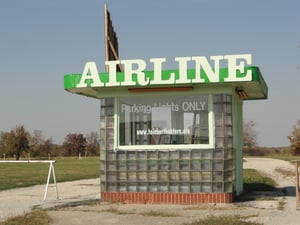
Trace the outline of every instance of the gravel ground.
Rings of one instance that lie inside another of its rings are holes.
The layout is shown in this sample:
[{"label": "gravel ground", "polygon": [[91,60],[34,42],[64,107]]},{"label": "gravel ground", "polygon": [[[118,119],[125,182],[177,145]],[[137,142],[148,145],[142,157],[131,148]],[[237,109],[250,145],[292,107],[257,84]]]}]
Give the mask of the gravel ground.
[{"label": "gravel ground", "polygon": [[[256,195],[269,195],[268,200],[251,200],[233,203],[234,204],[202,205],[196,205],[192,206],[182,205],[145,205],[102,203],[99,201],[100,183],[99,179],[82,180],[73,182],[58,183],[59,200],[56,200],[56,195],[54,190],[50,188],[47,197],[47,201],[43,201],[43,196],[46,185],[40,185],[32,187],[4,191],[0,192],[0,221],[8,217],[18,215],[29,211],[34,207],[46,208],[51,218],[51,225],[75,225],[80,224],[99,225],[103,224],[108,225],[122,224],[123,225],[138,225],[167,224],[178,225],[187,224],[210,215],[218,216],[225,215],[238,215],[253,221],[266,225],[299,225],[300,211],[296,210],[295,185],[295,178],[293,175],[295,171],[295,166],[288,162],[280,160],[261,158],[246,158],[244,164],[244,168],[252,168],[260,171],[266,175],[274,179],[278,184],[278,189],[276,192],[260,193],[255,193]],[[84,202],[94,202],[88,205],[81,204]]]},{"label": "gravel ground", "polygon": [[81,202],[99,201],[100,193],[100,179],[88,179],[84,180],[81,180],[70,182],[57,183],[59,199],[58,201],[57,198],[54,186],[52,185],[49,186],[46,201],[43,200],[44,196],[45,190],[46,185],[38,185],[30,187],[24,188],[13,189],[4,191],[0,191],[0,221],[6,220],[6,218],[22,214],[28,212],[35,207],[46,208],[50,208],[56,206],[71,205],[75,205]]},{"label": "gravel ground", "polygon": [[295,170],[295,166],[285,161],[272,159],[258,158],[245,158],[244,168],[252,168],[260,171],[272,178],[278,183],[278,191],[270,193],[255,193],[258,195],[262,194],[271,196],[267,200],[251,201],[245,201],[231,204],[215,205],[200,205],[195,206],[177,205],[145,205],[97,203],[93,205],[63,208],[49,211],[52,220],[51,225],[61,225],[70,224],[75,225],[79,224],[100,225],[113,225],[117,224],[128,225],[153,225],[151,224],[177,225],[188,224],[199,219],[212,215],[216,216],[227,215],[238,215],[253,221],[266,225],[299,225],[300,211],[296,210],[295,187],[295,177],[291,175]]}]

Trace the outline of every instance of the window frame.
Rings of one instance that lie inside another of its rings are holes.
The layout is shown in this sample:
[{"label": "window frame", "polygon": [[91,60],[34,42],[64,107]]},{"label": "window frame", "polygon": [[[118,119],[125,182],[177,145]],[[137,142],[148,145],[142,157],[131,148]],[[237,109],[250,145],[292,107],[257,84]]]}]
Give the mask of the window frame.
[{"label": "window frame", "polygon": [[[115,112],[114,117],[115,124],[114,130],[117,132],[114,132],[114,147],[115,151],[122,150],[135,150],[133,151],[142,150],[167,150],[188,149],[214,149],[215,145],[215,128],[213,106],[213,95],[209,93],[199,93],[197,92],[192,94],[193,96],[202,95],[208,95],[208,124],[209,144],[181,144],[147,145],[120,145],[119,133],[120,131],[120,98],[125,97],[131,97],[129,96],[115,97],[114,108]],[[148,94],[147,97],[152,96],[157,96],[157,94]],[[180,94],[176,93],[176,95],[181,96],[186,96],[186,94]],[[174,96],[174,94],[169,94],[165,96]]]}]

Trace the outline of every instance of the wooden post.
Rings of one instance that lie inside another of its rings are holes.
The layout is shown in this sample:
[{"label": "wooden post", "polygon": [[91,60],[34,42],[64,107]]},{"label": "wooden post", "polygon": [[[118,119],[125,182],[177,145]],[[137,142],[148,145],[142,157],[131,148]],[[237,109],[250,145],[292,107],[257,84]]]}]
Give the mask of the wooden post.
[{"label": "wooden post", "polygon": [[295,163],[296,175],[296,191],[295,189],[296,193],[296,210],[298,210],[300,205],[300,201],[299,186],[299,175],[298,166],[299,160],[294,160],[291,162]]},{"label": "wooden post", "polygon": [[300,198],[299,193],[299,177],[298,166],[298,162],[300,161],[297,161],[296,164],[296,207],[297,211],[299,209],[300,201],[299,196]]}]

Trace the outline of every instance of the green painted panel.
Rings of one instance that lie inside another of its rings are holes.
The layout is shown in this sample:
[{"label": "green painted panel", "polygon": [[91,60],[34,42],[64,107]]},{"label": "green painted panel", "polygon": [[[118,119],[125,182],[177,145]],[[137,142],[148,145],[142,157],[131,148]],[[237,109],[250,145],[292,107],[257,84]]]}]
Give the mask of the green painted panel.
[{"label": "green painted panel", "polygon": [[[202,69],[200,73],[205,83],[187,83],[187,85],[194,86],[201,86],[209,84],[221,85],[231,83],[236,85],[234,86],[242,86],[246,91],[249,97],[247,100],[256,99],[267,99],[268,89],[263,77],[258,67],[254,67],[245,67],[245,72],[251,69],[252,73],[252,81],[247,81],[225,82],[224,83],[224,79],[228,77],[228,68],[221,68],[219,74],[219,82],[210,83],[206,74]],[[64,89],[74,93],[78,93],[89,96],[93,97],[92,92],[88,90],[91,86],[91,82],[86,81],[88,88],[77,88],[78,83],[79,84],[82,74],[68,74],[64,76]],[[170,80],[170,74],[175,73],[175,80],[179,79],[179,70],[162,70],[162,80]],[[99,77],[102,83],[107,83],[110,75],[106,72],[99,73]],[[187,75],[188,79],[195,79],[195,69],[187,69]],[[124,82],[124,72],[117,72],[117,82]],[[146,78],[154,79],[154,71],[144,71]],[[96,88],[98,92],[110,89],[107,87],[93,87],[94,90]],[[171,84],[162,86],[168,86],[175,87],[183,84]],[[237,71],[237,78],[245,76],[238,71]],[[132,75],[132,80],[136,82],[137,78],[135,74]],[[151,85],[145,86],[136,85],[136,87],[151,87]],[[114,87],[117,88],[124,88],[124,86],[120,87]],[[161,85],[155,85],[156,87]]]}]

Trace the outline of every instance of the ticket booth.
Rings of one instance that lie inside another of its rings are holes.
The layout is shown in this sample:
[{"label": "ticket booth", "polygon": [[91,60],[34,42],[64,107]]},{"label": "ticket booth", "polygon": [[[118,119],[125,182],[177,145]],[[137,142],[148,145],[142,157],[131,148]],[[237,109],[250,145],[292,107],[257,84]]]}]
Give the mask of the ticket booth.
[{"label": "ticket booth", "polygon": [[[242,151],[243,143],[243,101],[266,99],[268,90],[259,68],[251,65],[251,55],[226,55],[207,58],[203,56],[191,57],[178,57],[174,59],[179,65],[173,70],[163,70],[164,58],[153,58],[148,61],[140,60],[106,61],[108,72],[99,73],[96,64],[92,62],[86,63],[82,74],[69,74],[64,76],[64,89],[70,92],[83,95],[100,100],[100,119],[95,117],[95,123],[99,123],[100,137],[100,165],[101,201],[115,201],[128,203],[171,204],[229,203],[243,192],[243,155]],[[116,63],[122,63],[125,72],[116,72]],[[154,70],[144,71],[145,65],[150,66]],[[220,61],[228,66],[220,69]]]}]

